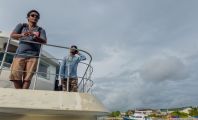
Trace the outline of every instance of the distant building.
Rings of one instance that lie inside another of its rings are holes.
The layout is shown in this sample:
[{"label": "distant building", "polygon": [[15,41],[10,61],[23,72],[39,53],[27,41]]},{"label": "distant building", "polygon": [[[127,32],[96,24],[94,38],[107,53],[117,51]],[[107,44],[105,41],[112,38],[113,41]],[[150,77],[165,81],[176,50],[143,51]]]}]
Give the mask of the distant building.
[{"label": "distant building", "polygon": [[169,109],[160,109],[161,116],[162,115],[166,115],[170,113],[168,110]]},{"label": "distant building", "polygon": [[160,109],[161,114],[164,115],[169,114],[175,111],[178,111],[183,112],[189,114],[189,110],[193,109],[191,108],[193,107],[182,107],[180,108],[174,108],[164,109]]},{"label": "distant building", "polygon": [[135,112],[141,112],[147,116],[152,114],[155,110],[151,109],[136,109]]},{"label": "distant building", "polygon": [[126,112],[121,112],[121,114],[120,112],[121,116],[126,116]]},{"label": "distant building", "polygon": [[185,108],[182,110],[179,111],[182,112],[189,114],[189,111],[193,108],[190,107],[186,107],[188,108]]}]

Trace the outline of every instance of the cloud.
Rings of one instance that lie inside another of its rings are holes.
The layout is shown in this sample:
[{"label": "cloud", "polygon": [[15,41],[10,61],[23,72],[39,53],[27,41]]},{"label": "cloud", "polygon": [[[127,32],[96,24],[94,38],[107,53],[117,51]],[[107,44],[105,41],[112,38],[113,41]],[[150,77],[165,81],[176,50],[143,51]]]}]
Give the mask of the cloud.
[{"label": "cloud", "polygon": [[169,56],[170,57],[155,59],[151,60],[146,62],[140,69],[140,75],[142,78],[143,79],[147,81],[157,81],[172,80],[182,80],[188,77],[188,70],[184,63],[178,58],[177,57]]},{"label": "cloud", "polygon": [[94,61],[92,65],[93,65],[95,70],[94,77],[95,78],[103,76],[114,76],[115,74],[119,74],[119,73],[124,70],[119,68],[123,68],[123,64],[124,64],[129,60],[125,58],[128,56],[128,52],[124,49],[120,49],[118,44],[115,44],[115,43],[110,46],[105,46],[101,48],[102,47],[100,47],[105,54],[104,54],[105,56],[102,60],[98,61]]}]

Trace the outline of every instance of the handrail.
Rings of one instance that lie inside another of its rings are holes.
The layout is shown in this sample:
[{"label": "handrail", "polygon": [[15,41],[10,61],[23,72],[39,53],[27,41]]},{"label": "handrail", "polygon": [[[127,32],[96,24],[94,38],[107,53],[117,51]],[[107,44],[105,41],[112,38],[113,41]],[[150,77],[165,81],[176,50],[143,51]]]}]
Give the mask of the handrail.
[{"label": "handrail", "polygon": [[[42,56],[39,58],[48,59],[60,60],[64,60],[63,59],[53,58]],[[6,53],[13,55],[17,55],[17,53],[9,52],[0,51],[0,53],[5,53],[8,54]],[[20,55],[31,57],[33,55],[20,54],[18,54],[18,55]],[[87,65],[89,64],[81,61],[80,63],[87,64]],[[38,58],[38,56],[33,56],[36,58]]]},{"label": "handrail", "polygon": [[[62,48],[71,49],[69,47],[65,47],[56,45],[48,44],[43,44],[43,45],[55,47]],[[89,63],[87,64],[91,64],[92,60],[92,58],[91,54],[84,50],[78,49],[76,49],[83,52],[89,55],[90,59]],[[41,43],[30,41],[28,41],[30,43],[41,44]],[[87,67],[83,76],[83,78],[86,74],[88,69],[88,67]],[[84,81],[82,78],[79,84],[81,84],[81,82],[83,82],[83,86],[84,86]],[[28,42],[24,40],[23,40],[20,41],[26,42]],[[83,87],[83,92],[84,92],[84,88]]]},{"label": "handrail", "polygon": [[[52,58],[47,57],[43,56],[39,56],[41,57],[37,56],[33,56],[37,58],[50,59],[58,60],[62,60],[64,59]],[[16,55],[18,54],[16,53],[10,52],[8,52],[0,51],[0,53],[5,53],[3,54],[7,53],[6,54]],[[93,67],[87,63],[83,62],[79,62],[88,66],[92,69],[92,73],[93,71]],[[18,55],[22,55],[30,57],[33,55],[20,54],[19,53]],[[2,59],[2,61],[3,61],[3,60]],[[79,82],[79,84],[80,84],[80,83]]]},{"label": "handrail", "polygon": [[[49,44],[42,44],[48,46],[61,48],[70,49],[69,47],[65,47],[57,45]],[[89,55],[90,59],[89,63],[87,64],[91,64],[92,60],[92,58],[91,54],[84,50],[78,49],[76,49],[83,52]],[[33,42],[35,41],[31,41],[19,40],[21,41],[31,43],[37,44],[41,44],[43,43]],[[81,84],[82,82],[83,86],[83,93],[84,91],[84,86],[85,82],[84,79],[82,79],[81,80],[79,84]],[[83,76],[83,78],[84,78],[87,73],[87,71],[89,67],[87,67]],[[40,52],[41,52],[41,51],[40,50]]]},{"label": "handrail", "polygon": [[[4,61],[5,61],[6,54],[5,52],[1,63],[0,70],[0,74],[1,74]],[[11,38],[9,38],[7,43],[5,51],[7,51],[9,46],[9,44],[11,40]]]},{"label": "handrail", "polygon": [[[93,85],[94,82],[92,81],[90,77],[91,77],[91,75],[93,72],[93,67],[88,65],[87,63],[81,62],[79,62],[87,66],[89,66],[90,72],[90,76],[89,74],[88,78],[84,77],[85,78],[81,77],[77,77],[83,79],[85,79],[86,80],[84,86],[86,86],[87,81],[91,81],[92,82],[92,86],[91,84],[90,88],[88,88],[86,92],[90,92],[88,91],[90,90]],[[37,72],[37,74],[39,74],[39,75],[42,79],[42,75],[41,77],[40,74],[52,75],[59,76],[59,74],[48,73],[42,72]],[[8,64],[6,65],[11,66],[11,63],[4,62],[4,64]],[[12,71],[16,71],[21,72],[20,70],[11,70]],[[9,67],[5,67],[6,68],[3,70],[11,71],[7,69],[5,69]],[[0,53],[4,53],[5,52],[1,52],[0,50]],[[30,72],[32,73],[36,73],[36,72]],[[27,71],[22,71],[22,72],[26,72]],[[79,87],[81,84],[78,84]],[[11,53],[14,54],[16,53]],[[81,88],[80,91],[82,90]],[[33,88],[35,88],[34,86]],[[35,87],[35,84],[34,85]]]},{"label": "handrail", "polygon": [[[60,74],[47,73],[43,72],[37,72],[39,74],[54,75],[55,75],[55,76]],[[25,72],[27,71],[17,70],[11,70],[2,68],[4,69],[2,70],[11,71],[16,71],[21,72]],[[91,79],[85,78],[84,79],[92,81]],[[36,72],[28,72],[30,73],[34,73],[35,75]],[[84,78],[82,77],[77,77],[80,78]]]},{"label": "handrail", "polygon": [[[81,49],[76,49],[87,54],[90,58],[90,59],[88,63],[80,62],[81,63],[86,65],[87,66],[84,73],[82,77],[78,77],[78,78],[82,78],[81,79],[78,85],[80,86],[82,83],[83,87],[83,92],[85,92],[85,84],[88,80],[88,78],[85,78],[85,76],[88,72],[88,71],[90,67],[91,71],[89,75],[89,79],[93,71],[93,67],[91,66],[92,58],[91,54],[86,51]],[[8,52],[8,48],[11,40],[14,40],[10,38],[9,38],[7,43],[5,51],[0,51],[0,52],[4,53],[0,68],[0,72],[2,71],[4,62],[5,62],[5,58],[7,54],[8,54],[16,55],[16,53],[14,53]],[[60,46],[58,45],[48,44],[44,44],[32,41],[19,40],[21,41],[30,43],[39,44],[41,45],[40,52],[41,54],[42,50],[42,45],[47,46],[55,47],[59,48],[70,49],[69,47]],[[41,58],[50,59],[61,60],[63,59],[51,58],[50,58],[42,56],[41,55],[40,53],[39,56],[35,56],[38,58],[38,63],[37,65],[39,65],[39,62]],[[33,89],[35,89],[37,78],[35,78],[34,85]],[[37,66],[36,75],[37,77],[37,73],[38,74],[41,72],[38,72],[38,66]],[[22,54],[17,54],[20,55],[24,55]],[[32,56],[30,55],[25,55],[28,56]],[[91,80],[88,81],[92,81],[93,84],[93,81]],[[57,75],[56,73],[55,75]],[[84,81],[85,80],[87,81]]]},{"label": "handrail", "polygon": [[[5,54],[17,55],[16,53],[8,52],[0,51],[0,53],[5,53],[3,54],[7,53]],[[86,65],[90,67],[93,73],[93,67],[87,63],[83,62],[79,62]],[[42,56],[39,58],[47,59],[52,59],[59,60],[63,60],[61,59],[54,58],[42,57]],[[17,54],[19,55],[24,55],[26,54]],[[30,56],[31,58],[31,55],[27,55],[25,56]],[[9,64],[11,63],[7,63],[5,62],[3,63]],[[39,57],[35,56],[36,57],[38,58]],[[1,62],[4,60],[0,61]]]}]

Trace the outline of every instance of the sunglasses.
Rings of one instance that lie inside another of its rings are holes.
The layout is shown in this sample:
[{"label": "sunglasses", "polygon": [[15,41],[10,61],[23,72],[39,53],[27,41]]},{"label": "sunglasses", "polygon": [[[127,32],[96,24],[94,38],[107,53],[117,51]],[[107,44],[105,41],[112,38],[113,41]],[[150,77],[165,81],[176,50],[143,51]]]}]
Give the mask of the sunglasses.
[{"label": "sunglasses", "polygon": [[36,17],[35,18],[39,19],[39,16],[35,14],[31,14],[30,16],[32,17]]}]

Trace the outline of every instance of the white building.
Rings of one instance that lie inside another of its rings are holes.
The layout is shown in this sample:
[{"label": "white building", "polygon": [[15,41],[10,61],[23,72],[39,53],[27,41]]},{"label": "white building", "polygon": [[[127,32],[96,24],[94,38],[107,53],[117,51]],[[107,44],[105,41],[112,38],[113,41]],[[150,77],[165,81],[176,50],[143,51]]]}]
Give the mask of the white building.
[{"label": "white building", "polygon": [[189,111],[193,108],[190,107],[186,107],[188,108],[185,108],[179,112],[183,112],[189,114]]}]

